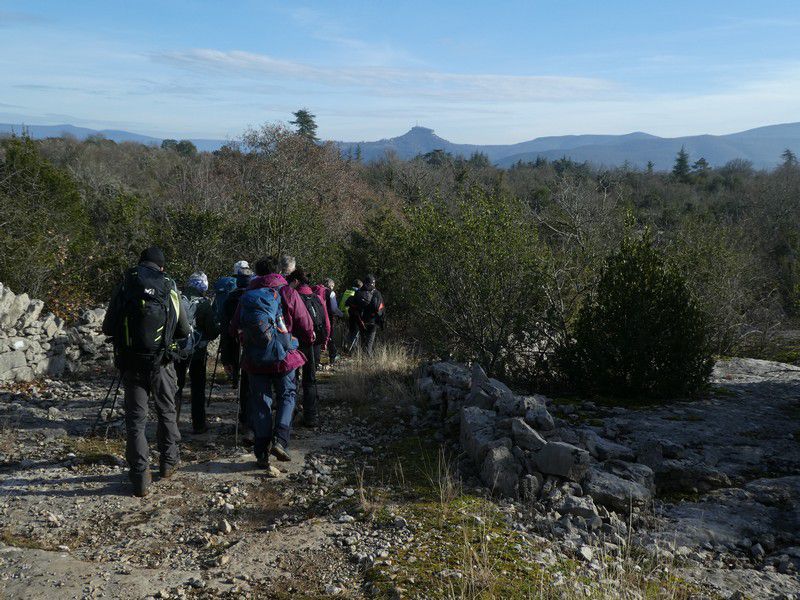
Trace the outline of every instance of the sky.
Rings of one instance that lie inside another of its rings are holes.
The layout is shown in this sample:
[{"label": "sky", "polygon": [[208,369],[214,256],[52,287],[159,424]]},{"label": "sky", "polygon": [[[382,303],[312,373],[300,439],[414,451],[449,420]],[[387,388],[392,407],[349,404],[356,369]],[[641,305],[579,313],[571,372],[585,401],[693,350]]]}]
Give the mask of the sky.
[{"label": "sky", "polygon": [[394,0],[322,1],[188,0],[18,1],[0,0],[0,122],[35,124],[70,124],[101,129],[122,129],[160,137],[233,139],[250,126],[291,119],[291,113],[304,106],[316,116],[320,138],[353,141],[375,140],[400,135],[416,124],[432,128],[442,137],[458,143],[511,143],[549,135],[644,132],[669,137],[705,133],[724,134],[769,124],[800,121],[800,2],[796,0],[672,0],[550,0],[506,1]]}]

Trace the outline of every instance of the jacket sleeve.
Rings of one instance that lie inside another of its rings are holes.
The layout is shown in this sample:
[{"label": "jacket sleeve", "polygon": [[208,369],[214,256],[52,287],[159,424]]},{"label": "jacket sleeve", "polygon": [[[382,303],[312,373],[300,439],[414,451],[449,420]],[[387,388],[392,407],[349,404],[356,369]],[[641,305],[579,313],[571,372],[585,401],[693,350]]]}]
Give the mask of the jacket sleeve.
[{"label": "jacket sleeve", "polygon": [[331,333],[332,329],[331,324],[331,316],[330,316],[324,288],[314,290],[316,295],[322,305],[325,319],[325,333],[326,335],[324,340],[316,340],[326,346],[331,337]]},{"label": "jacket sleeve", "polygon": [[344,313],[339,309],[338,302],[335,292],[331,292],[330,297],[330,306],[332,314],[337,317],[342,318],[344,317]]},{"label": "jacket sleeve", "polygon": [[102,324],[102,332],[107,336],[114,336],[118,330],[122,308],[121,304],[122,300],[122,296],[121,292],[122,288],[122,282],[115,287],[115,288]]},{"label": "jacket sleeve", "polygon": [[313,338],[313,322],[305,306],[298,293],[288,285],[281,288],[281,296],[283,300],[284,318],[287,328],[301,343],[310,344]]},{"label": "jacket sleeve", "polygon": [[178,293],[177,288],[173,281],[170,293],[170,298],[173,308],[176,313],[176,328],[172,339],[186,339],[192,332],[192,327],[188,320],[187,311],[184,309],[180,294]]}]

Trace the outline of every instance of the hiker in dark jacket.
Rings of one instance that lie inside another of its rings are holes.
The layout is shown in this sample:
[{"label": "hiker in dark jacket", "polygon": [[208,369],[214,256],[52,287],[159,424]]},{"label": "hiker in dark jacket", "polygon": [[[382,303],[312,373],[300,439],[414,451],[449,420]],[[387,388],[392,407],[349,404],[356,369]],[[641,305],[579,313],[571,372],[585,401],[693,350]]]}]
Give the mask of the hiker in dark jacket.
[{"label": "hiker in dark jacket", "polygon": [[356,279],[349,288],[344,291],[339,305],[340,310],[347,325],[347,329],[346,334],[343,339],[343,348],[346,353],[351,353],[354,349],[355,344],[359,336],[359,332],[358,321],[350,318],[349,306],[348,302],[363,285],[363,283],[360,279]]},{"label": "hiker in dark jacket", "polygon": [[301,376],[303,395],[303,426],[308,427],[318,427],[318,398],[316,380],[316,372],[318,368],[322,350],[330,335],[330,321],[324,300],[324,294],[321,298],[311,287],[308,275],[302,267],[298,267],[287,279],[288,283],[299,295],[303,301],[313,323],[315,338],[313,342],[301,343],[300,349],[306,358],[306,362],[303,366]]},{"label": "hiker in dark jacket", "polygon": [[192,341],[188,357],[175,363],[178,387],[177,402],[180,407],[186,381],[187,369],[191,383],[191,416],[193,433],[197,435],[207,432],[205,392],[207,379],[206,366],[208,355],[207,344],[219,336],[219,327],[210,301],[205,295],[208,289],[208,279],[204,272],[197,272],[190,275],[183,295],[184,307],[193,329]]},{"label": "hiker in dark jacket", "polygon": [[[250,424],[254,432],[254,451],[259,467],[267,469],[269,474],[275,475],[269,463],[269,453],[282,461],[291,460],[288,450],[296,398],[296,384],[295,371],[306,362],[304,355],[298,350],[291,350],[281,362],[264,367],[252,363],[248,357],[247,352],[243,352],[241,367],[248,375],[250,387],[248,409]],[[313,324],[302,300],[295,290],[288,286],[285,278],[279,272],[279,261],[271,256],[260,260],[256,264],[256,275],[248,286],[248,291],[263,288],[272,288],[281,298],[282,320],[288,332],[301,343],[314,343]],[[242,305],[241,299],[230,325],[230,333],[239,336]]]},{"label": "hiker in dark jacket", "polygon": [[336,326],[336,320],[344,318],[344,313],[339,309],[337,298],[335,291],[335,282],[330,278],[326,278],[323,285],[314,286],[314,291],[322,298],[328,313],[330,324],[330,331],[326,345],[329,357],[329,363],[332,367],[336,363],[338,345],[335,332]]},{"label": "hiker in dark jacket", "polygon": [[161,478],[167,478],[173,475],[179,463],[178,442],[180,438],[175,409],[176,378],[173,361],[177,340],[186,339],[191,333],[191,327],[183,310],[176,285],[164,273],[165,259],[163,251],[155,246],[142,251],[138,265],[127,271],[123,280],[114,291],[102,328],[104,334],[113,338],[115,353],[115,366],[120,369],[124,390],[126,434],[126,457],[129,467],[129,475],[136,496],[142,497],[148,494],[151,477],[148,445],[145,431],[148,411],[148,399],[152,394],[158,422],[157,433]]},{"label": "hiker in dark jacket", "polygon": [[356,336],[353,331],[361,338],[361,347],[368,355],[372,355],[378,326],[384,327],[385,308],[382,296],[376,288],[376,278],[371,274],[366,276],[362,287],[346,301],[350,323],[351,336],[350,345],[354,345]]},{"label": "hiker in dark jacket", "polygon": [[237,262],[238,270],[236,277],[236,289],[229,294],[224,303],[221,320],[220,349],[220,359],[226,372],[233,383],[234,387],[239,386],[239,423],[244,431],[244,439],[247,444],[252,443],[252,433],[249,429],[247,412],[248,406],[249,383],[247,373],[240,369],[241,347],[238,338],[230,334],[230,325],[242,295],[246,290],[253,277],[253,271],[248,267],[241,266]]}]

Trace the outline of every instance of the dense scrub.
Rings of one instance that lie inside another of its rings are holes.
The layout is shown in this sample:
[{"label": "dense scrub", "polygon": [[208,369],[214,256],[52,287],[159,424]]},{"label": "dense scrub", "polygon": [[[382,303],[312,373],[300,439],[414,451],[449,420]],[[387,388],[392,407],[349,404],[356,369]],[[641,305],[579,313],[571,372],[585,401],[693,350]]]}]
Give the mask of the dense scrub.
[{"label": "dense scrub", "polygon": [[180,280],[199,267],[214,277],[228,271],[235,260],[282,252],[294,254],[318,279],[329,274],[341,282],[373,270],[389,304],[389,327],[427,351],[480,361],[491,370],[540,387],[560,380],[552,357],[575,340],[600,292],[597,286],[609,258],[620,254],[626,229],[634,238],[650,227],[653,247],[685,283],[686,293],[672,298],[691,306],[708,324],[704,347],[712,353],[759,352],[777,328],[797,316],[800,275],[797,254],[800,249],[800,168],[791,161],[772,172],[755,171],[743,160],[713,170],[702,164],[687,174],[655,173],[622,168],[603,170],[565,160],[519,164],[503,171],[478,154],[466,160],[436,151],[405,162],[389,156],[371,165],[343,157],[330,145],[318,144],[281,126],[266,125],[215,153],[181,152],[172,144],[159,148],[93,138],[84,142],[63,138],[39,141],[15,138],[0,141],[0,281],[46,299],[68,312],[70,301],[106,298],[123,267],[133,261],[141,247],[153,241],[166,247],[170,273]]},{"label": "dense scrub", "polygon": [[575,322],[573,338],[559,349],[559,362],[567,379],[584,391],[620,396],[645,395],[649,398],[670,397],[696,393],[703,387],[712,369],[709,347],[709,319],[707,313],[699,308],[691,296],[684,276],[655,248],[647,233],[642,239],[625,238],[618,252],[609,258],[601,273],[595,293],[583,306]]}]

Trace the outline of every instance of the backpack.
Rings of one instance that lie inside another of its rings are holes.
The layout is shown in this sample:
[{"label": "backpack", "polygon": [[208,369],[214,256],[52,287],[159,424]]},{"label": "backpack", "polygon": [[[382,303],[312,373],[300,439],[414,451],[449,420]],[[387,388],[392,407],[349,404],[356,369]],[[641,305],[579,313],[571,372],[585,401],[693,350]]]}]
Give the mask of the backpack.
[{"label": "backpack", "polygon": [[121,317],[118,324],[119,331],[115,335],[117,350],[126,368],[151,368],[164,362],[169,355],[180,309],[179,298],[174,282],[158,271],[140,265],[127,270],[120,292],[121,306]]},{"label": "backpack", "polygon": [[242,331],[244,354],[249,364],[257,368],[272,366],[284,360],[289,352],[298,347],[298,342],[289,333],[283,319],[280,296],[274,288],[265,287],[248,290],[242,295],[239,304],[239,327]]},{"label": "backpack", "polygon": [[374,317],[374,309],[371,310],[372,306],[372,301],[374,297],[375,290],[362,290],[357,291],[354,295],[354,299],[351,304],[353,308],[357,310],[358,314],[362,321],[367,321]]},{"label": "backpack", "polygon": [[311,294],[299,294],[303,301],[313,323],[313,328],[316,338],[316,342],[323,342],[327,337],[324,308],[318,296]]},{"label": "backpack", "polygon": [[217,324],[221,325],[225,319],[224,310],[225,303],[228,297],[237,287],[236,277],[222,276],[217,279],[213,286],[214,294],[214,299],[212,307]]},{"label": "backpack", "polygon": [[193,296],[189,297],[181,293],[182,307],[187,311],[187,318],[192,329],[192,332],[186,339],[179,342],[178,346],[187,357],[191,356],[196,350],[201,350],[208,346],[208,341],[202,339],[202,332],[197,328],[196,317],[199,306],[205,299],[201,296]]}]

